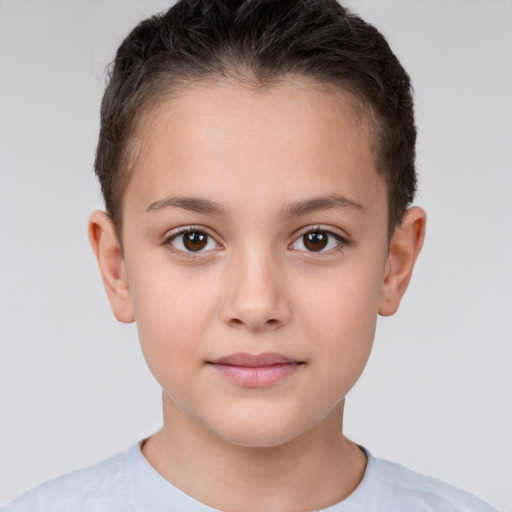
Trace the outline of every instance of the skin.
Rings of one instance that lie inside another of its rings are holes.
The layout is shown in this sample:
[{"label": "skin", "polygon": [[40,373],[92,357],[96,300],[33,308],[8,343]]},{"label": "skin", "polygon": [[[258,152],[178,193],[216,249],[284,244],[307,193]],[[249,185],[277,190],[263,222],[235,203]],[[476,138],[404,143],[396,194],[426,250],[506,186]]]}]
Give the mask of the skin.
[{"label": "skin", "polygon": [[[90,218],[89,235],[115,317],[122,322],[136,321],[145,359],[163,391],[164,427],[142,444],[143,455],[166,480],[207,505],[224,510],[290,511],[319,509],[337,503],[353,492],[363,477],[367,459],[362,451],[342,434],[344,399],[364,369],[372,347],[377,316],[394,314],[407,286],[424,237],[425,213],[419,207],[410,208],[389,242],[387,235],[387,198],[385,184],[376,171],[368,130],[346,96],[325,91],[307,82],[289,81],[258,91],[227,84],[183,89],[177,97],[157,107],[141,131],[140,155],[123,200],[123,250],[105,213],[96,211]],[[247,387],[224,377],[210,362],[240,351],[247,354],[278,353],[301,363],[292,374],[267,387]],[[203,251],[187,253],[178,229],[190,226],[211,236]],[[322,251],[311,251],[304,243],[304,232],[320,232],[330,241]],[[289,205],[332,196],[346,199],[344,204],[323,204],[322,209],[293,208]],[[222,212],[197,211],[199,202],[178,203],[185,196],[216,202]]]}]

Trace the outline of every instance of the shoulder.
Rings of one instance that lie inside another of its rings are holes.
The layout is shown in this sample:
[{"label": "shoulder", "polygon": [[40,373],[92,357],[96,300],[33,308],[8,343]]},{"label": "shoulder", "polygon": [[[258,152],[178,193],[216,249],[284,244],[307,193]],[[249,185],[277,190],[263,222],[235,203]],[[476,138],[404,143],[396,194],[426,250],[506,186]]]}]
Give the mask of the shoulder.
[{"label": "shoulder", "polygon": [[358,488],[347,500],[347,505],[352,499],[356,503],[364,504],[362,510],[379,510],[380,512],[402,510],[409,510],[417,512],[497,512],[494,508],[472,495],[447,483],[413,471],[395,463],[374,457],[366,451],[368,458],[368,466],[363,480]]},{"label": "shoulder", "polygon": [[96,465],[69,473],[49,481],[35,488],[0,510],[0,512],[70,512],[93,512],[118,511],[127,512],[131,510],[127,496],[127,486],[125,481],[124,466],[125,453],[120,453]]}]

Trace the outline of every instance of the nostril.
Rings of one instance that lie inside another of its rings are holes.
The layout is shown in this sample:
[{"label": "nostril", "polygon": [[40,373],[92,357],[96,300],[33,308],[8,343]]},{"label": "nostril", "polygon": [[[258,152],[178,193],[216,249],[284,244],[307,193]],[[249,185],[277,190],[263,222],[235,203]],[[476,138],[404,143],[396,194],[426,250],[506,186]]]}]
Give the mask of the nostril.
[{"label": "nostril", "polygon": [[268,320],[261,323],[257,322],[253,323],[247,320],[245,321],[241,319],[237,318],[233,318],[229,320],[229,324],[233,327],[238,328],[246,326],[252,330],[269,329],[267,328],[273,329],[277,328],[283,323],[278,319],[272,318]]}]

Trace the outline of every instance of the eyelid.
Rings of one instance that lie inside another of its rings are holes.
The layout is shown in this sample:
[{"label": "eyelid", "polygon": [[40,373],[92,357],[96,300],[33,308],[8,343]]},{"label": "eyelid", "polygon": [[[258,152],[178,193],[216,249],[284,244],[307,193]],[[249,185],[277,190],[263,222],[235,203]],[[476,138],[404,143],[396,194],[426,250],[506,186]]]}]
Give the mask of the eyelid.
[{"label": "eyelid", "polygon": [[161,244],[164,245],[172,252],[186,258],[194,258],[212,254],[211,253],[215,250],[211,249],[206,251],[183,251],[171,244],[173,240],[183,234],[196,231],[204,232],[209,237],[219,246],[223,249],[223,244],[218,241],[219,237],[206,227],[201,225],[186,225],[175,228],[167,232],[164,236]]},{"label": "eyelid", "polygon": [[293,241],[294,241],[307,233],[315,231],[323,231],[333,235],[341,239],[346,243],[351,243],[349,235],[339,228],[327,225],[317,224],[306,226],[298,230],[293,236]]},{"label": "eyelid", "polygon": [[[194,258],[209,255],[215,250],[211,249],[206,251],[183,251],[171,244],[171,241],[183,234],[193,231],[201,231],[208,235],[220,248],[224,249],[224,244],[218,241],[220,237],[216,234],[212,234],[212,230],[202,225],[186,225],[172,229],[165,234],[162,241],[162,245],[166,245],[170,251],[183,257],[190,258]],[[316,231],[322,231],[335,238],[338,242],[336,247],[327,251],[310,251],[296,250],[300,252],[306,252],[310,254],[314,254],[319,256],[332,254],[352,244],[350,237],[346,234],[341,234],[339,228],[335,228],[331,226],[317,224],[306,226],[295,233],[292,240],[288,246],[288,248],[303,236],[308,233]]]},{"label": "eyelid", "polygon": [[342,231],[331,226],[319,225],[311,225],[300,229],[294,236],[292,241],[289,245],[289,247],[298,241],[302,237],[308,233],[318,231],[322,231],[335,238],[338,242],[336,247],[327,251],[310,251],[296,250],[298,251],[307,253],[313,255],[329,255],[341,250],[346,247],[352,245],[352,241],[348,235],[344,233],[339,233]]}]

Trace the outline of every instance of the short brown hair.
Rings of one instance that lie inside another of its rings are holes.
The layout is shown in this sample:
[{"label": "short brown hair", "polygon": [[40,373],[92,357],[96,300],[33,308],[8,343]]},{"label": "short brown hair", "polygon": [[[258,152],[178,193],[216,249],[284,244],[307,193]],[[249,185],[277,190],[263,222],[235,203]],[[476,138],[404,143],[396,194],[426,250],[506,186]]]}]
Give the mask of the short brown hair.
[{"label": "short brown hair", "polygon": [[413,200],[416,188],[415,155],[416,132],[410,79],[384,38],[377,29],[341,6],[336,0],[180,0],[166,12],[147,19],[138,24],[120,45],[109,74],[109,80],[101,106],[101,125],[95,163],[95,171],[99,179],[107,211],[120,238],[122,221],[122,200],[130,175],[130,139],[146,109],[187,83],[229,80],[248,87],[263,87],[296,76],[312,79],[321,84],[337,87],[357,99],[371,125],[375,152],[377,172],[385,179],[388,195],[388,218],[389,234],[400,224],[404,212]]}]

